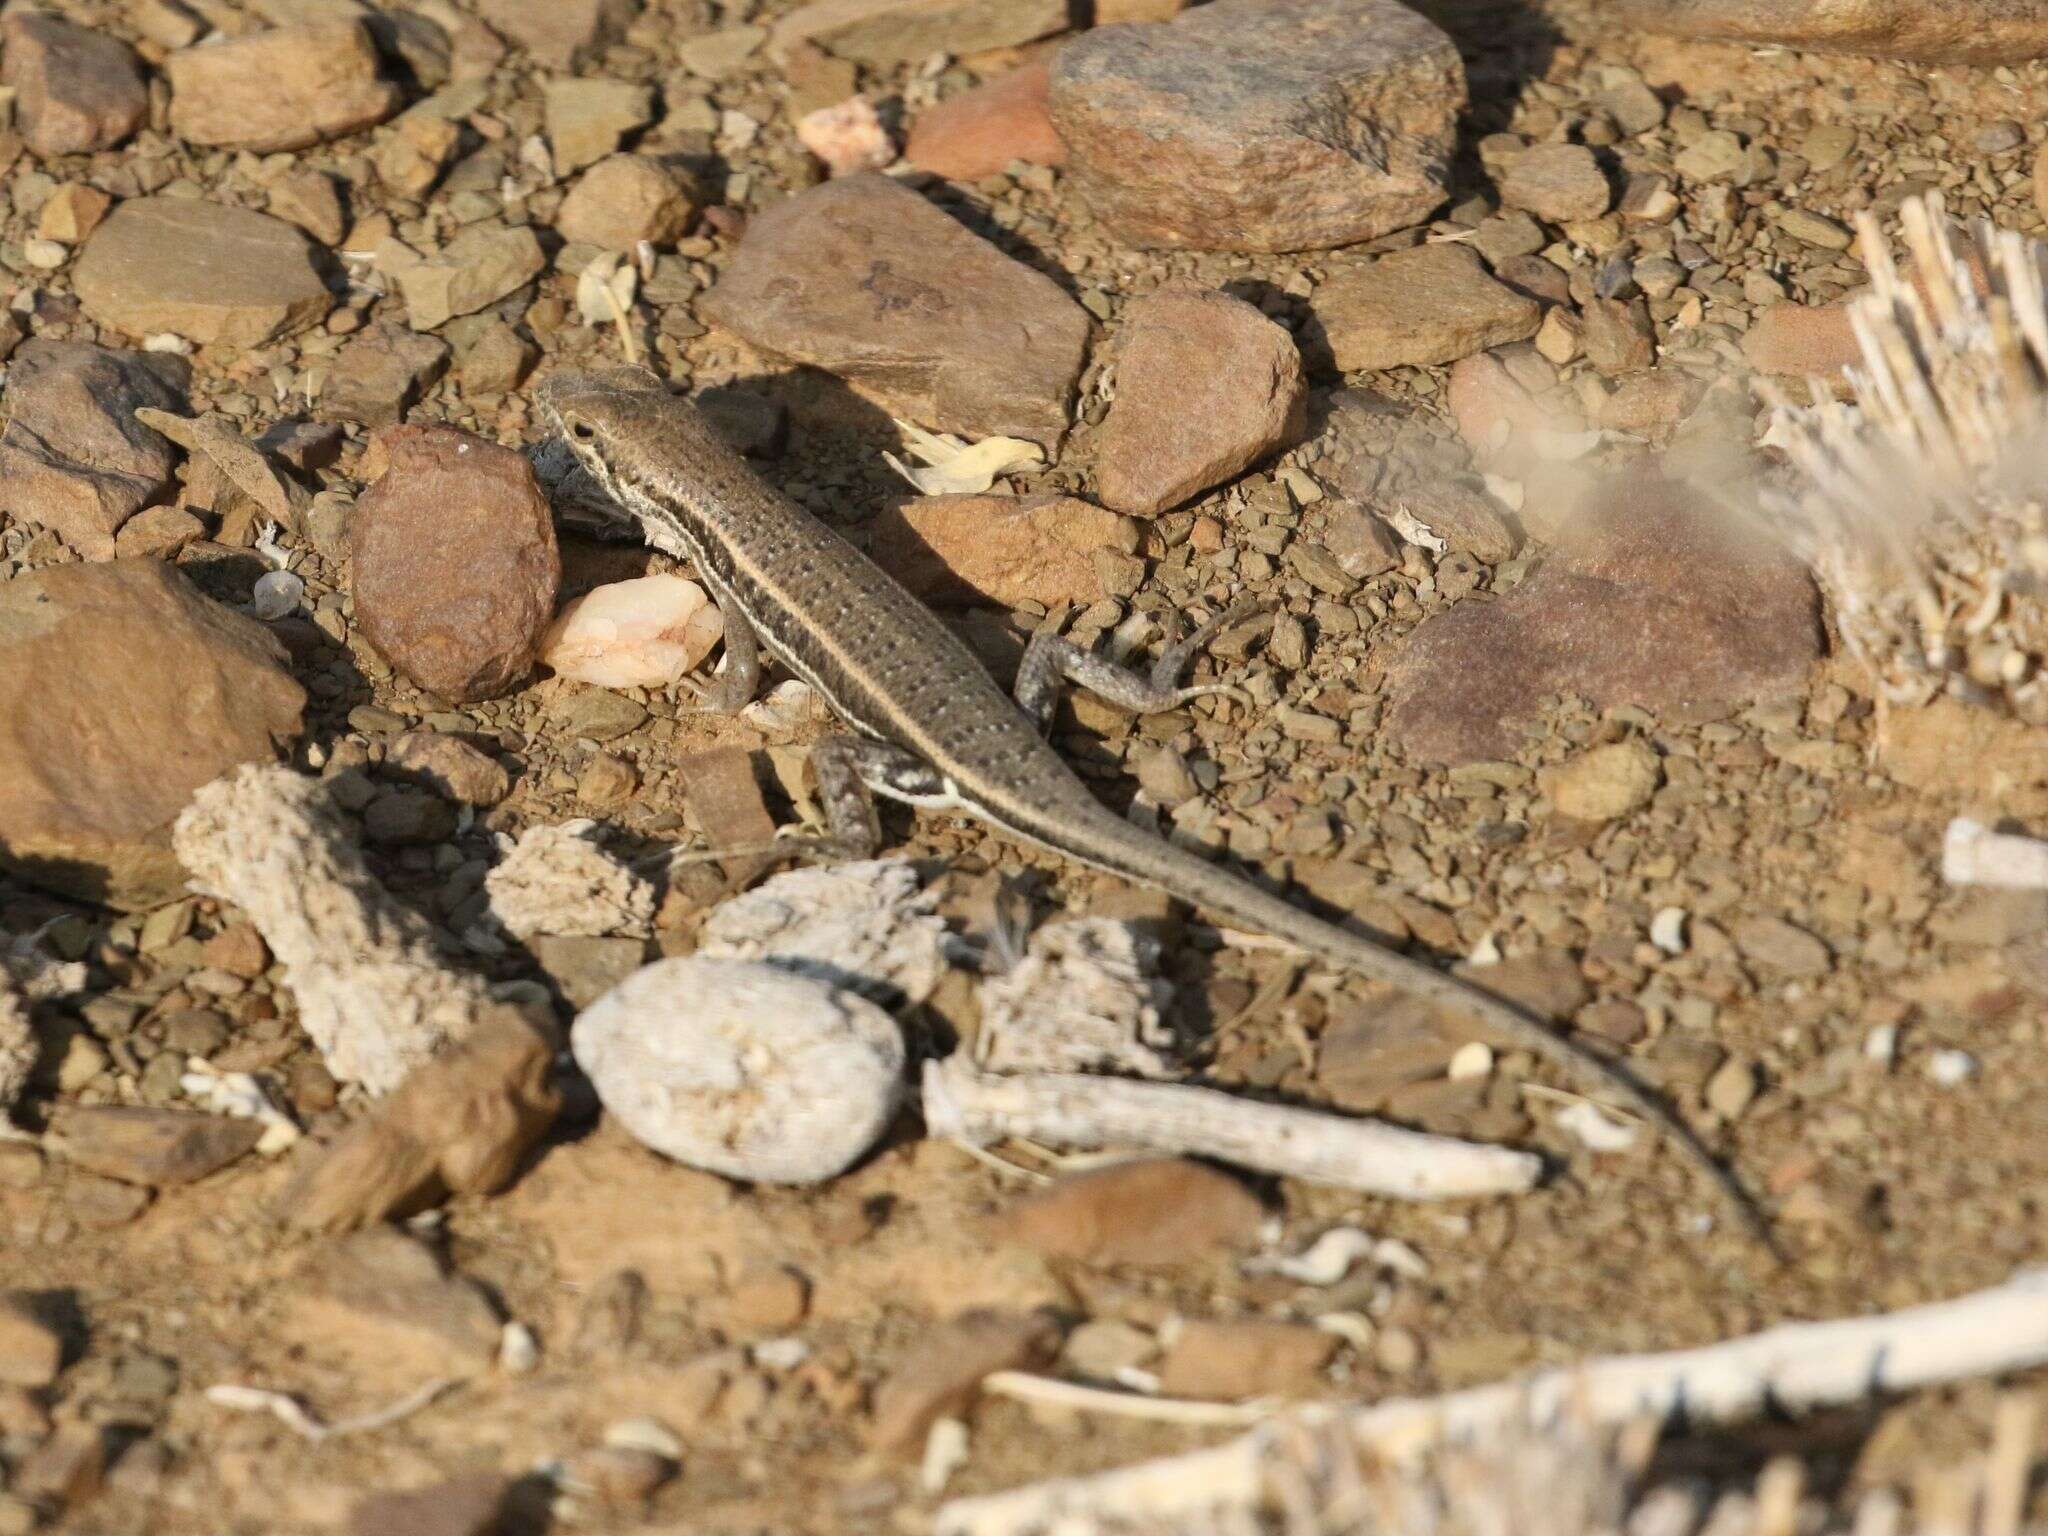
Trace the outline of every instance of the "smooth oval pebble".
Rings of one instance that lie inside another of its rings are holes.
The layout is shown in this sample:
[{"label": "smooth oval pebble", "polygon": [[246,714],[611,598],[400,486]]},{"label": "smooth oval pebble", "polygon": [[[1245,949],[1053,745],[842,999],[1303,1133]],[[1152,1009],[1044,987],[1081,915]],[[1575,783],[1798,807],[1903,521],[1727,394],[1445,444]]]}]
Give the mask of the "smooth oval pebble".
[{"label": "smooth oval pebble", "polygon": [[662,574],[600,586],[565,606],[549,628],[542,642],[540,660],[560,675],[599,687],[661,687],[697,668],[722,636],[722,618],[701,587],[684,577]]},{"label": "smooth oval pebble", "polygon": [[863,1155],[885,1131],[902,1099],[905,1052],[899,1027],[884,1010],[851,993],[764,963],[677,957],[642,968],[582,1012],[572,1028],[572,1051],[605,1106],[645,1146],[688,1165],[736,1179],[783,1184],[809,1184],[837,1176]]}]

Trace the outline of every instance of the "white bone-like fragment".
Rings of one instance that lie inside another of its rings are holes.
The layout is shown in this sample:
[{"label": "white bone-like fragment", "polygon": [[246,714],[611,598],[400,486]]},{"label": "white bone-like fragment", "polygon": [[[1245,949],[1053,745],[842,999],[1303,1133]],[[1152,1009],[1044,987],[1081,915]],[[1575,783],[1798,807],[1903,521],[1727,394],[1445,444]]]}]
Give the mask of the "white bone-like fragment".
[{"label": "white bone-like fragment", "polygon": [[466,1036],[480,1017],[501,1011],[481,979],[452,969],[441,957],[427,919],[390,896],[368,870],[349,821],[321,782],[276,765],[245,765],[200,789],[173,828],[173,849],[198,890],[242,908],[284,970],[304,1027],[334,1077],[380,1095],[446,1044]]},{"label": "white bone-like fragment", "polygon": [[1530,1154],[1313,1111],[1252,1101],[1207,1088],[1073,1074],[996,1075],[981,1072],[956,1056],[926,1064],[923,1079],[924,1112],[930,1134],[980,1147],[1014,1137],[1081,1150],[1120,1147],[1212,1157],[1247,1168],[1404,1199],[1435,1200],[1521,1192],[1535,1185],[1541,1160]]}]

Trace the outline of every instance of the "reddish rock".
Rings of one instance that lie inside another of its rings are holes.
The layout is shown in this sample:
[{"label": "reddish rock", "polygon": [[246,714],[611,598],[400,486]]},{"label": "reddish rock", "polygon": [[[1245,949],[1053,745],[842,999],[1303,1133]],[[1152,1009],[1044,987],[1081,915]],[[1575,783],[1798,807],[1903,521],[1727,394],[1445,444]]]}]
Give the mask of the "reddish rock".
[{"label": "reddish rock", "polygon": [[1655,333],[1645,300],[1592,299],[1582,311],[1581,342],[1588,361],[1603,373],[1612,375],[1641,372],[1655,363]]},{"label": "reddish rock", "polygon": [[184,414],[189,366],[180,358],[35,338],[18,348],[8,367],[4,432],[0,430],[0,510],[24,521],[48,526],[88,560],[113,558],[116,534],[134,514],[170,491],[177,459],[175,446],[136,419],[136,409],[148,407]]},{"label": "reddish rock", "polygon": [[358,501],[348,524],[356,616],[364,634],[390,662],[420,686],[452,702],[472,701],[502,693],[526,677],[552,613],[560,578],[560,563],[549,508],[525,456],[452,428],[398,426],[379,437],[389,467]]},{"label": "reddish rock", "polygon": [[358,20],[335,20],[272,29],[171,53],[162,66],[172,91],[170,118],[172,130],[187,142],[271,152],[300,148],[360,131],[392,116],[403,100],[398,85],[380,77],[379,57],[367,27]]},{"label": "reddish rock", "polygon": [[1139,531],[1128,519],[1075,498],[1051,494],[1016,497],[990,494],[920,497],[887,508],[870,526],[869,556],[920,598],[940,606],[990,605],[1011,610],[1028,601],[1054,607],[1064,603],[1086,606],[1108,595],[1093,557],[1101,550],[1128,557],[1139,548]]},{"label": "reddish rock", "polygon": [[1095,1264],[1167,1266],[1197,1261],[1224,1250],[1245,1246],[1254,1239],[1265,1214],[1259,1200],[1242,1182],[1206,1165],[1183,1159],[1149,1159],[1118,1164],[1065,1178],[1013,1206],[1003,1221],[1009,1234],[1046,1255]]},{"label": "reddish rock", "polygon": [[1054,129],[1049,110],[1050,60],[1040,59],[984,83],[920,114],[912,127],[905,150],[907,160],[922,169],[963,183],[1000,174],[1014,161],[1053,166],[1065,164],[1066,150]]},{"label": "reddish rock", "polygon": [[1259,251],[1322,249],[1367,240],[1419,222],[1443,201],[1465,86],[1457,48],[1437,26],[1393,0],[1214,0],[1166,22],[1097,28],[1066,43],[1053,64],[1049,110],[1083,196],[1119,239],[1143,246]]},{"label": "reddish rock", "polygon": [[1820,306],[1806,306],[1790,302],[1776,303],[1760,313],[1743,338],[1742,349],[1751,367],[1764,374],[1834,377],[1861,358],[1849,318],[1848,300]]},{"label": "reddish rock", "polygon": [[1335,1335],[1308,1325],[1258,1318],[1227,1320],[1189,1320],[1182,1325],[1160,1366],[1160,1391],[1167,1396],[1231,1401],[1263,1397],[1294,1398],[1315,1390],[1322,1369],[1335,1354],[1339,1341]]},{"label": "reddish rock", "polygon": [[1511,467],[1539,453],[1540,440],[1547,434],[1582,431],[1584,424],[1572,399],[1561,392],[1539,400],[1509,373],[1501,361],[1490,353],[1460,359],[1450,370],[1445,402],[1457,430],[1481,465]]},{"label": "reddish rock", "polygon": [[1749,699],[1798,683],[1823,650],[1817,594],[1805,569],[1790,559],[1719,533],[1712,510],[1670,484],[1646,479],[1611,484],[1587,510],[1585,531],[1528,580],[1494,603],[1460,603],[1417,626],[1388,670],[1386,727],[1413,757],[1436,763],[1510,757],[1547,698],[1568,691],[1601,707],[1631,704],[1654,710],[1681,710]]},{"label": "reddish rock", "polygon": [[958,1412],[968,1404],[983,1378],[997,1371],[1042,1366],[1057,1354],[1061,1333],[1056,1323],[1045,1315],[974,1311],[926,1331],[921,1340],[876,1390],[871,1441],[879,1450],[913,1456],[922,1450],[931,1425],[940,1417]]},{"label": "reddish rock", "polygon": [[1616,9],[1619,22],[1677,36],[1820,51],[1846,52],[1924,63],[2018,64],[2031,62],[2048,53],[2048,5],[2041,0],[1624,0]]},{"label": "reddish rock", "polygon": [[1097,490],[1106,506],[1135,515],[1150,516],[1169,510],[1301,441],[1306,431],[1306,388],[1301,359],[1290,333],[1245,302],[1222,293],[1169,288],[1138,301],[1127,311],[1116,366],[1117,393],[1097,442]]},{"label": "reddish rock", "polygon": [[0,27],[0,47],[5,47],[0,82],[15,90],[15,123],[28,147],[41,157],[110,149],[134,132],[148,113],[148,94],[139,60],[126,43],[40,11],[22,8],[9,11]]},{"label": "reddish rock", "polygon": [[350,1510],[346,1536],[496,1536],[527,1524],[519,1512],[518,1486],[514,1479],[491,1473],[472,1473],[426,1487],[373,1493],[358,1500]]},{"label": "reddish rock", "polygon": [[721,280],[700,302],[699,314],[766,351],[837,374],[893,411],[935,428],[976,438],[1006,434],[1049,445],[1062,436],[1089,335],[1089,316],[1050,279],[1009,258],[908,188],[878,173],[842,177],[772,205],[749,221],[745,236]]},{"label": "reddish rock", "polygon": [[61,1372],[64,1353],[63,1332],[47,1314],[45,1306],[32,1292],[0,1291],[0,1387],[41,1388],[53,1383]]},{"label": "reddish rock", "polygon": [[154,907],[183,893],[187,877],[170,852],[169,827],[195,790],[242,762],[273,760],[278,744],[299,734],[305,695],[285,668],[285,650],[260,624],[202,596],[183,576],[154,560],[49,567],[0,584],[0,865],[61,893],[126,909]]},{"label": "reddish rock", "polygon": [[1706,391],[1701,379],[1667,368],[1638,374],[1624,381],[1599,408],[1598,424],[1606,429],[1650,435],[1672,428],[1689,415]]}]

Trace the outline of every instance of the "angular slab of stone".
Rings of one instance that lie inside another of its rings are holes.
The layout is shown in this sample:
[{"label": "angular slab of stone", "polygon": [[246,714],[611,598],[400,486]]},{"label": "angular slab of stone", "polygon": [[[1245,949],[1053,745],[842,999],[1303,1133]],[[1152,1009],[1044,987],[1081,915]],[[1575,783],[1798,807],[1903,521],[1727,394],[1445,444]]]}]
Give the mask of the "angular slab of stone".
[{"label": "angular slab of stone", "polygon": [[171,567],[146,559],[49,567],[0,584],[0,865],[61,894],[125,909],[152,907],[183,893],[186,877],[170,850],[169,827],[195,790],[242,762],[274,760],[278,745],[298,735],[305,695],[286,669],[284,648],[262,625],[203,596]]},{"label": "angular slab of stone", "polygon": [[1097,442],[1097,492],[1107,507],[1137,516],[1156,516],[1237,475],[1255,463],[1300,441],[1305,433],[1307,394],[1301,359],[1290,333],[1242,300],[1214,291],[1166,289],[1136,302],[1126,313],[1116,368],[1117,392]]},{"label": "angular slab of stone", "polygon": [[869,555],[914,594],[936,605],[1017,607],[1028,600],[1052,608],[1064,603],[1085,606],[1109,595],[1096,566],[1097,551],[1130,557],[1139,549],[1139,530],[1130,520],[1077,498],[1048,494],[1019,497],[963,494],[915,498],[886,510],[869,525]]},{"label": "angular slab of stone", "polygon": [[526,49],[539,64],[564,69],[588,60],[603,46],[618,39],[642,9],[638,0],[480,0],[477,9],[488,26]]},{"label": "angular slab of stone", "polygon": [[183,414],[190,367],[182,358],[37,339],[22,344],[8,368],[6,426],[0,434],[0,510],[22,521],[48,526],[87,559],[106,560],[115,554],[115,536],[127,520],[170,490],[178,455],[173,444],[135,419],[136,409],[149,407]]},{"label": "angular slab of stone", "polygon": [[356,618],[365,637],[398,669],[422,687],[455,703],[502,693],[526,676],[552,614],[560,580],[560,560],[548,506],[525,456],[451,427],[394,427],[378,437],[389,466],[358,500],[348,528]]},{"label": "angular slab of stone", "polygon": [[452,349],[447,342],[391,321],[381,321],[349,341],[336,358],[319,395],[323,415],[367,426],[384,426],[396,423],[447,368]]},{"label": "angular slab of stone", "polygon": [[878,173],[838,179],[777,203],[755,217],[720,282],[700,301],[698,313],[766,351],[835,374],[898,414],[937,429],[975,437],[1010,435],[1050,446],[1064,433],[1089,334],[1089,316],[1050,279],[1003,254],[911,190]]},{"label": "angular slab of stone", "polygon": [[15,124],[30,149],[40,156],[90,152],[113,147],[135,131],[148,113],[148,94],[138,57],[120,40],[24,6],[10,11],[0,25],[0,46],[4,46],[4,61],[0,61],[0,82],[15,91]]},{"label": "angular slab of stone", "polygon": [[1460,245],[1439,242],[1389,254],[1367,266],[1335,272],[1316,289],[1311,310],[1338,368],[1346,372],[1442,364],[1533,335],[1541,323],[1542,305],[1490,277],[1477,256]]},{"label": "angular slab of stone", "polygon": [[170,121],[173,132],[188,142],[269,152],[296,149],[359,131],[391,117],[403,100],[398,85],[381,77],[379,57],[367,26],[358,21],[340,20],[268,30],[207,46],[182,49],[166,57],[163,68],[172,90]]},{"label": "angular slab of stone", "polygon": [[94,231],[73,268],[74,288],[87,315],[97,323],[140,338],[167,332],[202,345],[224,344],[251,349],[325,316],[333,301],[310,242],[298,228],[265,214],[202,200],[156,196],[125,201]]},{"label": "angular slab of stone", "polygon": [[2048,54],[2048,0],[1621,0],[1615,7],[1617,21],[1676,36],[1834,52],[1848,52],[1925,63],[2021,64]]},{"label": "angular slab of stone", "polygon": [[1394,0],[1214,0],[1166,22],[1096,29],[1063,46],[1052,69],[1051,115],[1081,193],[1116,237],[1140,246],[1255,251],[1318,250],[1368,240],[1418,223],[1444,201],[1457,121],[1467,98],[1459,52],[1444,31]]},{"label": "angular slab of stone", "polygon": [[983,83],[918,115],[904,149],[906,159],[921,169],[962,182],[972,182],[1001,173],[1013,161],[1056,166],[1066,163],[1065,148],[1053,128],[1049,112],[1050,62],[1041,58]]},{"label": "angular slab of stone", "polygon": [[394,276],[407,307],[406,321],[417,330],[436,329],[451,319],[476,312],[506,297],[541,273],[546,259],[531,229],[483,223],[461,231],[434,257],[399,269]]},{"label": "angular slab of stone", "polygon": [[1461,602],[1418,625],[1388,669],[1386,729],[1417,760],[1446,763],[1510,757],[1550,697],[1569,692],[1604,708],[1627,703],[1659,711],[1701,708],[1760,697],[1797,684],[1823,651],[1819,604],[1813,581],[1796,561],[1718,531],[1714,509],[1674,485],[1649,478],[1612,485],[1587,509],[1584,534],[1497,602]]},{"label": "angular slab of stone", "polygon": [[882,68],[925,59],[936,53],[961,55],[1020,45],[1064,30],[1069,24],[1068,0],[813,0],[782,18],[771,32],[771,48],[779,57],[808,43],[850,61]]}]

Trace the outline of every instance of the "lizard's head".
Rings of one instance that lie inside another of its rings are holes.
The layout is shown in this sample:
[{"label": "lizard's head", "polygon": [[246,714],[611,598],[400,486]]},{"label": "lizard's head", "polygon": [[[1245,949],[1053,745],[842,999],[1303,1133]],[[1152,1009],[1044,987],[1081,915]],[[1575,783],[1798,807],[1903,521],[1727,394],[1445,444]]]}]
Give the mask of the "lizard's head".
[{"label": "lizard's head", "polygon": [[652,373],[639,369],[620,368],[589,372],[561,372],[546,378],[534,394],[551,428],[584,467],[616,500],[630,483],[636,453],[653,440],[658,427],[673,410],[672,399],[663,383]]}]

